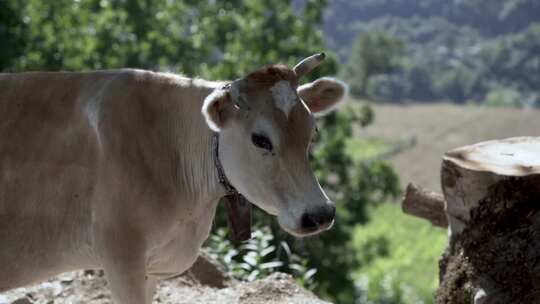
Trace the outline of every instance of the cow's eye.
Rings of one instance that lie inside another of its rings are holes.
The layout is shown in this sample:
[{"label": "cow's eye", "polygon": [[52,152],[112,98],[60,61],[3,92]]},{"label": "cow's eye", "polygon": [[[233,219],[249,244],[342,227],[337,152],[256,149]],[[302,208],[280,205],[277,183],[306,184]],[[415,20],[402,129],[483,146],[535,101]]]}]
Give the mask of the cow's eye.
[{"label": "cow's eye", "polygon": [[271,142],[266,136],[259,134],[254,133],[251,137],[253,143],[256,147],[264,149],[270,151],[272,151],[273,147]]}]

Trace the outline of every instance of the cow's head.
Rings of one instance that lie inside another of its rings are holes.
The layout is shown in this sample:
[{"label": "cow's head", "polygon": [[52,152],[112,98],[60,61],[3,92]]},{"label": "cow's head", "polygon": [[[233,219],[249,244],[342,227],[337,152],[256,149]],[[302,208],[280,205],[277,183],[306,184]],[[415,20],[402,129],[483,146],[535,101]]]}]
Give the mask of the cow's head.
[{"label": "cow's head", "polygon": [[316,129],[315,117],[327,112],[336,106],[346,95],[346,87],[342,82],[329,78],[321,78],[311,83],[298,86],[299,78],[317,66],[324,58],[324,54],[318,54],[307,58],[295,66],[292,70],[283,65],[276,65],[263,68],[233,82],[228,86],[216,90],[205,99],[202,111],[210,128],[219,133],[219,157],[226,175],[232,185],[249,200],[270,214],[277,215],[280,225],[287,231],[298,236],[310,235],[327,229],[332,225],[335,214],[335,206],[321,188],[309,165],[308,152]]}]

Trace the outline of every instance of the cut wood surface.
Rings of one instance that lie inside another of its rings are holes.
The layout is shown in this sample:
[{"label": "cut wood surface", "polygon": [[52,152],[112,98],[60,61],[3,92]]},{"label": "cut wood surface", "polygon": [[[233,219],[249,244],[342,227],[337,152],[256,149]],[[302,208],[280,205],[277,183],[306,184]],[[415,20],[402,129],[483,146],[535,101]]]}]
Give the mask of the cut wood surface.
[{"label": "cut wood surface", "polygon": [[511,176],[523,176],[540,173],[540,137],[517,137],[504,140],[496,140],[484,142],[478,144],[457,149],[446,153],[444,160],[453,162],[462,167],[470,170],[491,172],[497,174]]}]

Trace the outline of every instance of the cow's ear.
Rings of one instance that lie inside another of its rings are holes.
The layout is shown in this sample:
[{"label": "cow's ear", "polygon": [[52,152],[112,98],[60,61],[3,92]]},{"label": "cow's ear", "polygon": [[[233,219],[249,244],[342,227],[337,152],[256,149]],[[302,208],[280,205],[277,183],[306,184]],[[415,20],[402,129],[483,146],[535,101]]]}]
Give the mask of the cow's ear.
[{"label": "cow's ear", "polygon": [[299,95],[313,114],[321,116],[327,113],[336,107],[339,103],[345,99],[348,89],[347,85],[342,81],[332,78],[325,77],[317,79],[313,82],[302,85],[297,90]]},{"label": "cow's ear", "polygon": [[229,92],[225,90],[217,89],[205,98],[202,109],[202,113],[205,118],[208,125],[213,131],[218,132],[223,128],[231,114],[231,109],[233,108],[233,104]]}]

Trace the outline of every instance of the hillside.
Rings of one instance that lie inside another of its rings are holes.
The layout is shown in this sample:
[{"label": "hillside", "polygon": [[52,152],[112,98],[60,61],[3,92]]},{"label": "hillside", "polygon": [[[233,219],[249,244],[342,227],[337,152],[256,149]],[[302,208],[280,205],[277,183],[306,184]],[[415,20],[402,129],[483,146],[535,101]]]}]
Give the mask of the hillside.
[{"label": "hillside", "polygon": [[390,142],[408,141],[415,137],[416,145],[388,158],[399,175],[402,187],[410,181],[433,190],[440,192],[440,164],[443,153],[453,148],[487,140],[519,136],[540,136],[540,110],[528,110],[505,108],[493,108],[470,106],[459,106],[448,104],[436,104],[428,105],[417,104],[406,106],[382,105],[374,106],[375,116],[375,122],[362,131],[361,137],[378,137]]},{"label": "hillside", "polygon": [[[490,1],[430,0],[419,1],[413,0],[372,0],[358,1],[337,0],[328,2],[328,6],[325,12],[324,23],[324,29],[329,46],[340,51],[341,56],[348,57],[345,50],[350,50],[355,37],[371,24],[379,23],[384,20],[395,22],[406,20],[419,20],[434,27],[436,25],[433,18],[439,18],[446,21],[450,24],[463,28],[475,29],[479,35],[485,38],[492,38],[503,35],[514,34],[525,30],[531,23],[540,21],[540,1],[534,0],[496,0]],[[424,43],[428,42],[434,37],[424,36],[415,38],[415,42]],[[409,32],[415,29],[408,29]]]},{"label": "hillside", "polygon": [[496,103],[498,95],[514,95],[506,102],[522,105],[540,105],[540,6],[540,0],[495,0],[491,1],[429,0],[422,1],[406,0],[377,0],[355,1],[338,0],[329,2],[324,16],[323,29],[328,46],[336,51],[344,64],[355,50],[353,46],[359,35],[368,31],[384,32],[406,44],[406,50],[402,55],[400,68],[388,75],[380,75],[371,80],[369,87],[371,98],[381,99],[389,102],[446,100],[461,103],[471,100]]}]

